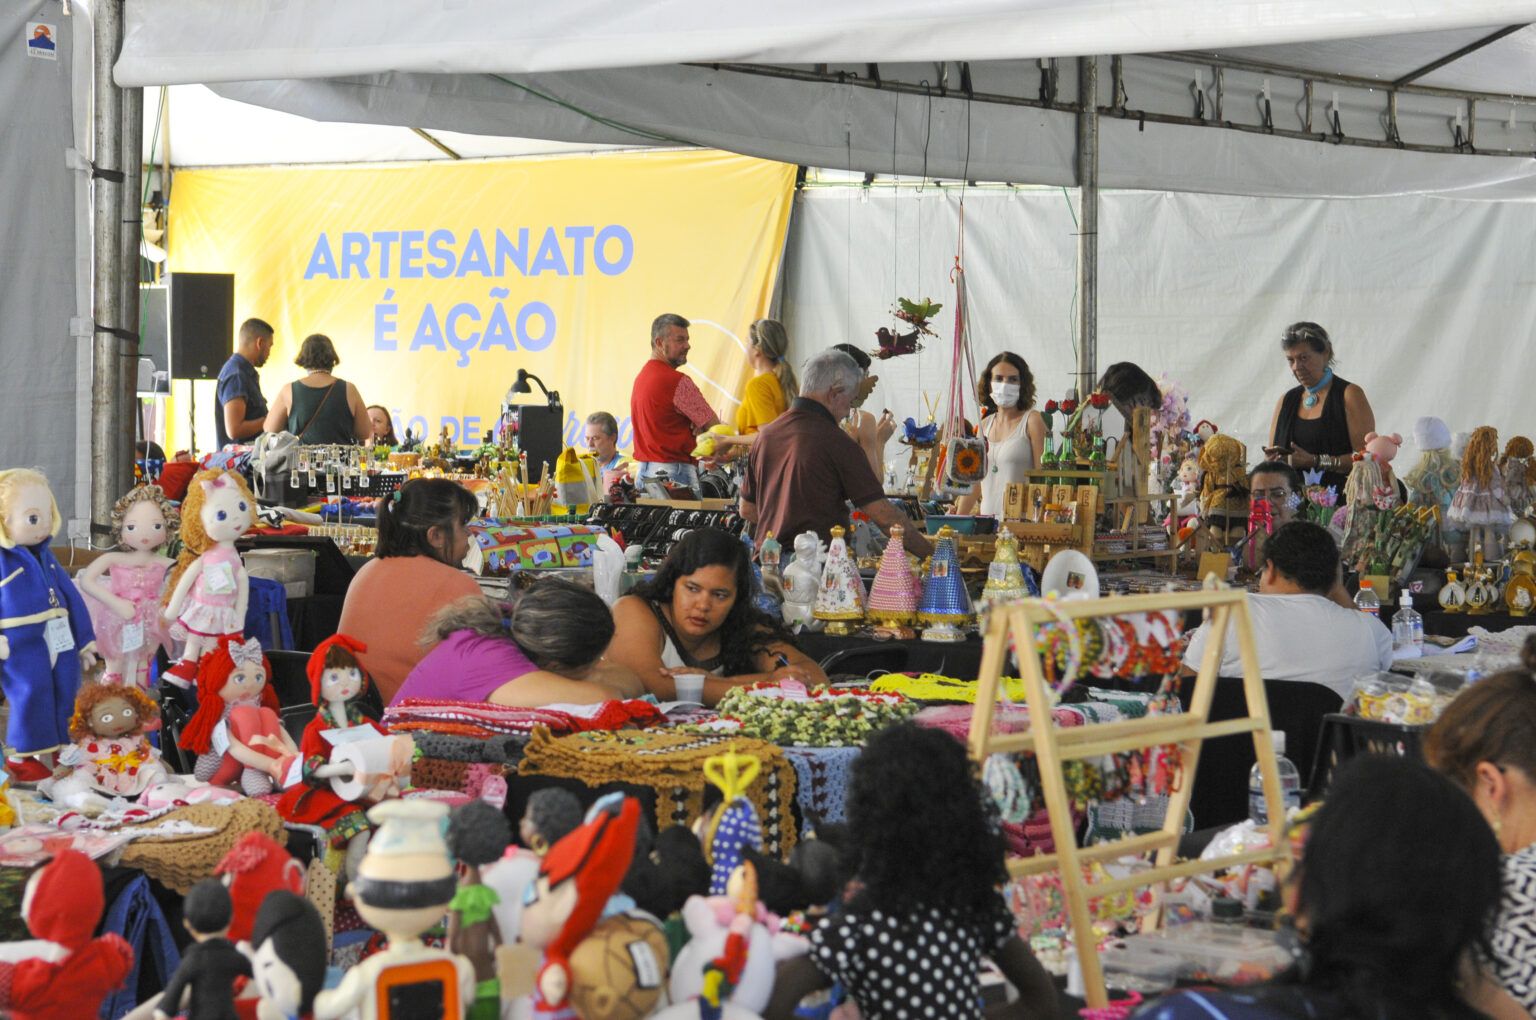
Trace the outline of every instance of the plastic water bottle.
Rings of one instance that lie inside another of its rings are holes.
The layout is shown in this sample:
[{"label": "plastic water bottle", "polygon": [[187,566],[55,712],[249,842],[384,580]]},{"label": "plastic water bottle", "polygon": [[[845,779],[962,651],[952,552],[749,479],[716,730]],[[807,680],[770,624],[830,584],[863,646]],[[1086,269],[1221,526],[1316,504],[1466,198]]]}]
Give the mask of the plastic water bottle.
[{"label": "plastic water bottle", "polygon": [[1370,580],[1362,580],[1354,601],[1357,608],[1378,618],[1380,617],[1380,600],[1373,588]]},{"label": "plastic water bottle", "polygon": [[1400,596],[1400,607],[1392,619],[1392,629],[1394,649],[1400,651],[1410,649],[1409,655],[1422,655],[1424,632],[1423,618],[1413,607],[1411,593],[1404,589]]},{"label": "plastic water bottle", "polygon": [[[1301,785],[1300,774],[1295,765],[1285,756],[1285,732],[1273,729],[1271,736],[1276,756],[1283,802],[1287,810],[1300,805]],[[1249,818],[1258,826],[1268,825],[1267,809],[1260,766],[1257,762],[1250,769],[1249,790]]]}]

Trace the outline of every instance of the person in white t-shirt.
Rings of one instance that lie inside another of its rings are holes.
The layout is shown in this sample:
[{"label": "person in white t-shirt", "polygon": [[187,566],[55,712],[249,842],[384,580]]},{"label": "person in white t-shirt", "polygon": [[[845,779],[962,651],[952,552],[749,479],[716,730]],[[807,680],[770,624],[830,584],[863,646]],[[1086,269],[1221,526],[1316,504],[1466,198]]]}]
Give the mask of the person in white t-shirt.
[{"label": "person in white t-shirt", "polygon": [[[1326,685],[1347,699],[1355,675],[1389,669],[1392,661],[1392,633],[1376,616],[1362,612],[1346,601],[1338,583],[1339,553],[1327,530],[1311,522],[1293,521],[1277,529],[1266,542],[1259,594],[1248,597],[1249,613],[1262,676],[1268,680],[1306,681]],[[1197,671],[1209,637],[1210,626],[1208,620],[1191,634],[1183,662],[1187,670]],[[1236,631],[1230,627],[1223,649],[1220,676],[1234,677],[1243,675]]]}]

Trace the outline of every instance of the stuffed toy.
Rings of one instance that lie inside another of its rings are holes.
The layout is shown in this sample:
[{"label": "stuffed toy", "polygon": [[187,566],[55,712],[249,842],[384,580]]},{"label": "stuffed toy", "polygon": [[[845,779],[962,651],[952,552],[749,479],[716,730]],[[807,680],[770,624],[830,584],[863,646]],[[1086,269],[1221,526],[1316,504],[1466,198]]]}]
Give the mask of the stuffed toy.
[{"label": "stuffed toy", "polygon": [[467,1014],[467,1020],[498,1020],[500,1009],[500,986],[496,971],[495,951],[504,938],[493,910],[500,900],[494,889],[482,883],[481,868],[499,860],[511,842],[511,828],[504,812],[488,803],[477,798],[451,812],[447,836],[449,853],[458,861],[459,888],[448,908],[447,948],[469,960],[474,967],[477,981],[477,997]]},{"label": "stuffed toy", "polygon": [[347,891],[364,923],[385,934],[385,947],[349,969],[338,986],[316,995],[313,1012],[316,1020],[355,1016],[361,1020],[412,1020],[427,1016],[462,1018],[475,997],[475,968],[461,956],[423,944],[420,936],[439,922],[457,890],[454,869],[443,835],[448,808],[442,803],[423,799],[393,799],[371,807],[367,814],[376,831]]},{"label": "stuffed toy", "polygon": [[[178,746],[198,754],[194,767],[194,777],[217,786],[239,786],[250,797],[272,792],[273,774],[280,766],[291,771],[299,753],[281,724],[277,696],[266,683],[271,670],[257,640],[238,641],[225,637],[203,661],[197,673],[198,708],[182,731]],[[277,747],[282,747],[286,756],[274,757]]]},{"label": "stuffed toy", "polygon": [[508,846],[500,859],[481,869],[481,882],[495,892],[497,900],[493,910],[500,932],[516,935],[520,930],[524,895],[537,878],[543,858],[554,844],[581,825],[584,819],[584,811],[578,799],[569,790],[552,787],[534,791],[529,796],[518,827],[518,836],[523,846]]},{"label": "stuffed toy", "polygon": [[181,537],[184,547],[168,582],[171,586],[163,615],[173,637],[185,638],[187,644],[181,660],[167,672],[166,677],[184,688],[196,680],[199,660],[216,645],[221,637],[243,633],[249,590],[249,578],[234,547],[235,540],[256,524],[255,500],[241,475],[222,470],[209,470],[195,476],[181,509]]},{"label": "stuffed toy", "polygon": [[[324,825],[336,837],[348,840],[348,873],[353,875],[366,847],[367,821],[359,801],[383,800],[386,796],[368,797],[364,793],[398,794],[399,786],[409,784],[409,765],[415,743],[407,736],[390,736],[362,712],[361,699],[370,681],[357,656],[366,652],[366,644],[339,633],[319,643],[305,666],[311,687],[311,700],[318,710],[301,735],[301,782],[292,784],[277,805],[278,813],[288,822]],[[404,756],[394,774],[377,783],[357,774],[353,763],[332,761],[334,748],[324,732],[337,730],[393,742],[395,752],[390,759],[392,763]]]},{"label": "stuffed toy", "polygon": [[706,779],[721,791],[722,801],[712,812],[697,823],[699,837],[711,866],[710,895],[723,895],[732,875],[742,861],[743,846],[761,849],[763,840],[761,824],[754,806],[745,793],[759,774],[761,763],[756,757],[729,750],[723,754],[706,758],[703,768]]},{"label": "stuffed toy", "polygon": [[1359,504],[1381,510],[1392,509],[1400,503],[1391,464],[1402,444],[1402,438],[1399,434],[1386,435],[1370,432],[1365,437],[1362,450],[1355,455],[1351,470],[1345,484],[1344,499],[1347,504]]},{"label": "stuffed toy", "polygon": [[653,836],[646,825],[637,836],[635,855],[621,885],[621,891],[633,899],[638,909],[660,918],[670,918],[691,896],[708,894],[711,870],[698,836],[684,825],[672,825]]},{"label": "stuffed toy", "polygon": [[132,968],[133,950],[121,936],[111,933],[92,939],[106,905],[100,871],[91,859],[78,851],[64,848],[28,880],[20,910],[35,940],[0,944],[0,1006],[15,1020],[81,1020],[99,1015],[104,997],[122,984]]},{"label": "stuffed toy", "polygon": [[105,683],[124,683],[148,689],[147,664],[169,639],[157,608],[167,573],[175,561],[161,552],[179,525],[179,515],[157,485],[138,486],[117,501],[112,512],[112,536],[118,550],[97,557],[77,578],[93,623],[99,650],[106,663]]},{"label": "stuffed toy", "polygon": [[302,896],[284,889],[277,889],[265,899],[256,915],[250,939],[254,980],[259,996],[256,1012],[257,1020],[292,1020],[309,1016],[316,997],[323,987],[326,973],[327,944],[324,926],[315,906]]},{"label": "stuffed toy", "polygon": [[532,949],[542,951],[533,998],[535,1017],[561,1014],[571,988],[570,953],[589,934],[620,885],[632,857],[639,820],[638,801],[615,794],[601,798],[591,807],[583,824],[556,843],[542,861],[539,876],[521,915],[521,941]]},{"label": "stuffed toy", "polygon": [[109,810],[113,805],[112,798],[135,798],[153,785],[171,778],[158,750],[145,735],[146,727],[160,717],[156,704],[136,687],[88,683],[79,690],[70,724],[71,743],[58,754],[59,765],[68,769],[62,776],[39,784],[39,789],[57,803],[78,810]]},{"label": "stuffed toy", "polygon": [[253,940],[253,927],[258,911],[270,894],[280,890],[303,896],[307,880],[303,866],[271,837],[259,832],[249,832],[240,838],[215,867],[215,873],[229,890],[234,912],[227,937],[238,943]]},{"label": "stuffed toy", "polygon": [[625,912],[603,918],[570,955],[571,987],[569,998],[572,1009],[581,1020],[640,1020],[651,1015],[666,986],[670,957],[666,935],[654,917],[636,912]]},{"label": "stuffed toy", "polygon": [[1214,432],[1206,441],[1201,449],[1198,462],[1202,473],[1200,495],[1200,516],[1217,548],[1226,549],[1241,541],[1246,535],[1249,504],[1245,445],[1229,436]]},{"label": "stuffed toy", "polygon": [[1461,481],[1445,518],[1452,527],[1468,533],[1469,547],[1480,547],[1485,560],[1497,559],[1500,554],[1500,538],[1514,518],[1506,501],[1503,478],[1497,467],[1498,436],[1495,428],[1483,426],[1473,432],[1462,461]]},{"label": "stuffed toy", "polygon": [[0,688],[9,706],[5,745],[16,755],[7,762],[16,780],[34,782],[51,776],[54,752],[69,741],[69,722],[84,669],[92,668],[97,658],[93,626],[81,596],[49,548],[49,539],[58,532],[62,521],[45,478],[35,470],[16,469],[0,471]]},{"label": "stuffed toy", "polygon": [[1442,513],[1448,509],[1459,483],[1461,465],[1450,453],[1451,435],[1445,423],[1438,418],[1421,417],[1414,424],[1414,441],[1421,454],[1418,462],[1403,478],[1409,493],[1409,502],[1420,505],[1441,507]]},{"label": "stuffed toy", "polygon": [[235,1017],[234,988],[237,978],[252,978],[251,961],[225,937],[232,919],[232,902],[226,887],[218,879],[207,879],[192,887],[182,904],[183,924],[194,941],[182,955],[181,963],[160,995],[153,1012],[155,1020],[169,1020],[170,1016],[184,1015],[187,1020],[228,1020]]},{"label": "stuffed toy", "polygon": [[1536,449],[1529,437],[1516,436],[1508,441],[1499,466],[1503,478],[1508,505],[1512,513],[1517,517],[1523,516],[1536,498]]}]

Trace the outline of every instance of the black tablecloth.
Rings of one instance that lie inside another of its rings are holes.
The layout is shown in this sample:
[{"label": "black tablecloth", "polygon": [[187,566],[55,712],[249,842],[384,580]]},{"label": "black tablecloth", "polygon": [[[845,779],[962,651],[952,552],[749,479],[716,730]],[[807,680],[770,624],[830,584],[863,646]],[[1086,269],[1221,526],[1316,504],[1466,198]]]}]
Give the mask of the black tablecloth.
[{"label": "black tablecloth", "polygon": [[[928,642],[917,639],[901,641],[877,641],[867,632],[847,637],[837,637],[821,633],[802,633],[794,639],[802,652],[819,663],[825,662],[831,655],[843,650],[873,647],[901,646],[907,650],[908,660],[904,671],[933,673],[958,679],[973,680],[978,676],[983,643],[977,635],[971,635],[965,641],[952,643]],[[858,669],[838,667],[838,672],[864,672]]]}]

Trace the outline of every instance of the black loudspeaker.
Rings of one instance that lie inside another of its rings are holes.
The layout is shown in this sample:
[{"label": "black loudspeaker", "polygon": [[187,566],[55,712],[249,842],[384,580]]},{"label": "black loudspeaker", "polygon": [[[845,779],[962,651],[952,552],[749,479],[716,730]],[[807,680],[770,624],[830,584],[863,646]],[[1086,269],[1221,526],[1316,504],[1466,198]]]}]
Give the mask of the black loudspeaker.
[{"label": "black loudspeaker", "polygon": [[168,275],[170,372],[175,379],[214,379],[234,350],[234,275],[223,274],[178,272]]},{"label": "black loudspeaker", "polygon": [[511,411],[516,422],[518,451],[527,453],[527,464],[530,480],[535,482],[541,475],[541,464],[547,463],[553,473],[558,458],[564,447],[562,429],[565,411],[560,404],[553,407],[545,405],[526,404],[512,406]]}]

